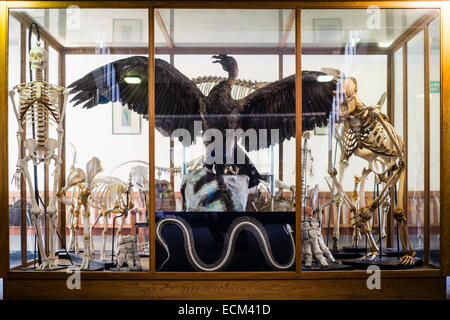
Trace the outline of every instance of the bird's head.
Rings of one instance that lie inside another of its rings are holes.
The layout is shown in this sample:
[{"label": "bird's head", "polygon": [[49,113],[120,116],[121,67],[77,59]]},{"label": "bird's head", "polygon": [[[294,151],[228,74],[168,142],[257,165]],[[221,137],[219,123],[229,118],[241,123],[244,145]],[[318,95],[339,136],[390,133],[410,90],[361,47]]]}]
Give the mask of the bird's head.
[{"label": "bird's head", "polygon": [[212,62],[215,63],[220,63],[222,66],[223,70],[229,72],[233,73],[237,73],[238,69],[237,63],[235,59],[233,57],[229,56],[226,54],[218,54],[220,55],[216,55],[212,56],[212,59],[217,59]]}]

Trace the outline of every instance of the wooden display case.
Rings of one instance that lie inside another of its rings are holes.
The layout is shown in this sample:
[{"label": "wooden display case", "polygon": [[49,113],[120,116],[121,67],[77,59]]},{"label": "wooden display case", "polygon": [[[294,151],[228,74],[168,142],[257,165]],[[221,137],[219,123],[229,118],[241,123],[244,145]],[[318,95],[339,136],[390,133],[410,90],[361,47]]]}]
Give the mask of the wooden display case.
[{"label": "wooden display case", "polygon": [[[170,26],[165,25],[159,10],[170,8],[201,9],[290,9],[291,13],[283,28],[280,42],[277,46],[255,48],[231,47],[226,50],[231,54],[278,54],[280,79],[283,72],[283,54],[295,55],[295,74],[302,74],[302,55],[345,53],[342,47],[302,47],[302,11],[313,9],[366,9],[373,6],[383,9],[433,9],[437,10],[418,18],[387,47],[371,45],[357,49],[358,54],[387,55],[387,73],[388,113],[391,118],[395,118],[395,85],[394,81],[395,53],[403,48],[403,111],[407,115],[407,43],[420,32],[424,33],[423,44],[425,49],[430,45],[429,25],[438,18],[440,29],[440,171],[440,221],[434,232],[439,234],[440,264],[430,262],[430,235],[432,226],[430,220],[430,157],[424,157],[423,233],[424,266],[416,269],[381,271],[382,285],[381,290],[368,290],[366,283],[369,274],[364,270],[314,272],[302,271],[301,232],[301,188],[296,188],[296,266],[293,272],[220,272],[214,273],[168,272],[157,272],[155,264],[155,214],[150,214],[149,233],[150,241],[149,272],[102,272],[82,271],[81,290],[69,290],[66,285],[68,273],[55,271],[24,271],[23,268],[30,264],[27,254],[27,225],[22,223],[15,231],[21,236],[21,264],[10,269],[10,250],[9,235],[11,231],[8,212],[10,178],[8,165],[3,165],[0,169],[0,269],[0,277],[4,278],[4,299],[247,299],[446,299],[446,280],[450,267],[450,218],[447,213],[450,208],[450,54],[450,1],[375,1],[341,2],[307,1],[303,2],[239,1],[220,2],[206,1],[0,1],[0,7],[0,67],[2,71],[0,93],[0,100],[3,106],[0,111],[0,163],[9,164],[8,143],[11,133],[8,129],[8,73],[12,72],[8,67],[8,21],[12,17],[21,23],[20,43],[26,45],[26,26],[35,21],[31,16],[13,9],[39,8],[62,9],[74,5],[80,8],[112,8],[148,10],[148,47],[109,47],[111,54],[133,54],[148,55],[149,127],[148,136],[150,171],[150,195],[155,194],[155,145],[154,58],[158,54],[169,55],[171,60],[175,55],[192,54],[216,54],[217,48],[211,47],[201,48],[176,46],[170,32]],[[66,55],[96,54],[95,48],[82,46],[74,47],[64,46],[53,33],[43,27],[40,32],[46,48],[50,47],[58,53],[58,85],[66,86]],[[424,49],[424,155],[430,153],[430,93],[431,88],[430,79],[430,53]],[[296,80],[296,184],[301,185],[302,124],[301,105],[301,81]],[[156,47],[154,27],[158,25],[166,42],[164,47]],[[22,83],[26,78],[26,52],[22,50],[20,77]],[[394,239],[394,227],[392,221],[387,223],[387,243],[392,246]],[[66,224],[65,215],[60,215],[59,232],[66,235]],[[285,47],[289,34],[295,35],[295,47]],[[44,193],[48,199],[48,182],[49,174],[47,169]],[[60,184],[65,185],[66,172],[63,165]],[[155,213],[155,202],[150,200],[149,213]],[[21,209],[22,222],[26,220],[26,208]],[[408,117],[404,116],[402,125],[407,129]],[[60,205],[58,210],[65,211],[64,205]],[[63,159],[68,158],[63,148]],[[65,245],[65,236],[60,245]],[[26,194],[24,188],[19,192]]]}]

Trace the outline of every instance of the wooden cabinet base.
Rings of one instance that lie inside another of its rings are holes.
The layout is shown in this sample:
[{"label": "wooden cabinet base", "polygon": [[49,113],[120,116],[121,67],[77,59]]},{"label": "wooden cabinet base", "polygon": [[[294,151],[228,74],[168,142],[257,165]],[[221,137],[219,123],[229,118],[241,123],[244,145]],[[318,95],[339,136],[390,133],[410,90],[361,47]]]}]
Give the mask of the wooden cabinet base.
[{"label": "wooden cabinet base", "polygon": [[259,299],[266,300],[277,299],[282,300],[307,299],[446,299],[446,277],[428,277],[426,278],[393,278],[381,279],[381,289],[368,290],[366,283],[367,279],[335,279],[313,280],[213,280],[187,280],[183,281],[167,280],[81,280],[81,289],[68,290],[65,280],[56,280],[4,279],[4,299],[151,299],[190,300],[199,299],[203,300],[212,299]]}]

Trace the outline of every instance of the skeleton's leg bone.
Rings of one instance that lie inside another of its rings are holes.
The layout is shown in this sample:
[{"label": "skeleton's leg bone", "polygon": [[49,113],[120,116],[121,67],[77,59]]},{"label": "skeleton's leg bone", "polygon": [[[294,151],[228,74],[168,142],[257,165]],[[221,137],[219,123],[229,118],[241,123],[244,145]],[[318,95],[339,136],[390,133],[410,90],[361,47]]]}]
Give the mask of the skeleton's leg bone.
[{"label": "skeleton's leg bone", "polygon": [[367,177],[370,173],[371,172],[370,168],[368,171],[366,168],[363,168],[361,177],[360,192],[360,208],[362,208],[366,206],[365,201],[365,184]]},{"label": "skeleton's leg bone", "polygon": [[318,239],[318,241],[320,249],[324,254],[330,261],[335,262],[335,260],[333,256],[328,248],[324,242],[322,235],[320,235]]},{"label": "skeleton's leg bone", "polygon": [[42,264],[37,269],[45,269],[49,268],[49,261],[44,248],[43,241],[41,233],[41,229],[40,222],[41,211],[35,197],[35,193],[28,167],[27,162],[23,158],[20,162],[20,166],[22,171],[25,176],[29,189],[31,197],[32,207],[31,211],[33,224],[34,224],[36,234],[38,242],[38,246],[42,261]]},{"label": "skeleton's leg bone", "polygon": [[106,244],[107,240],[108,224],[108,215],[104,214],[103,215],[103,233],[102,237],[103,237],[101,253],[101,259],[105,260],[106,258]]},{"label": "skeleton's leg bone", "polygon": [[[342,209],[343,211],[342,202],[342,198],[339,196],[334,196],[337,197],[335,205],[335,209],[334,218],[335,223],[333,233],[333,251],[339,251],[340,224],[340,218]],[[347,163],[345,162],[343,157],[341,157],[339,164],[339,180],[338,184],[341,185],[343,180],[344,174],[345,169],[347,165]],[[337,184],[334,182],[338,182],[334,174],[332,178],[335,186],[337,187]],[[338,191],[338,195],[340,194],[339,189]],[[331,191],[334,192],[334,190]]]},{"label": "skeleton's leg bone", "polygon": [[333,251],[339,251],[339,247],[340,229],[340,219],[342,207],[342,200],[340,200],[340,196],[336,195],[335,207],[334,218],[334,223],[333,238],[332,236],[333,242]]},{"label": "skeleton's leg bone", "polygon": [[307,267],[311,267],[312,265],[312,252],[311,245],[310,241],[303,241],[303,245],[302,243],[303,249],[303,255],[305,259],[305,266]]},{"label": "skeleton's leg bone", "polygon": [[412,248],[409,237],[407,227],[407,217],[406,212],[403,208],[403,203],[405,195],[405,190],[404,185],[406,173],[405,167],[402,167],[399,182],[399,188],[397,204],[396,205],[397,207],[394,211],[394,217],[397,221],[399,225],[398,227],[400,231],[400,237],[402,245],[402,250],[404,255],[400,261],[405,264],[414,264],[416,254]]},{"label": "skeleton's leg bone", "polygon": [[116,238],[116,248],[118,248],[118,246],[122,238],[122,230],[126,219],[128,214],[126,212],[121,218],[121,222],[119,227],[117,231]]},{"label": "skeleton's leg bone", "polygon": [[317,236],[313,238],[311,242],[312,250],[314,256],[321,266],[328,266],[328,264],[324,257],[318,241],[318,237]]},{"label": "skeleton's leg bone", "polygon": [[80,203],[77,199],[77,208],[75,212],[74,225],[74,239],[75,253],[78,254],[79,254],[79,247],[80,249],[79,242],[79,230],[80,216],[79,218],[81,207]]},{"label": "skeleton's leg bone", "polygon": [[90,246],[90,252],[93,254],[95,254],[95,248],[93,236],[93,231],[101,215],[102,214],[99,214],[92,225],[89,228]]},{"label": "skeleton's leg bone", "polygon": [[82,269],[88,269],[89,267],[90,260],[92,257],[90,249],[90,238],[89,221],[90,213],[88,205],[87,207],[84,207],[83,216],[83,223],[84,221],[83,229],[84,251],[82,263],[80,267]]},{"label": "skeleton's leg bone", "polygon": [[343,189],[341,184],[337,181],[335,171],[333,173],[333,170],[330,170],[329,174],[332,179],[333,182],[336,187],[338,192],[350,210],[354,210],[355,208],[352,203],[351,199],[348,196]]},{"label": "skeleton's leg bone", "polygon": [[55,263],[56,258],[55,254],[56,238],[56,226],[58,217],[57,214],[56,202],[57,198],[56,196],[58,188],[58,184],[60,176],[60,170],[61,164],[55,161],[55,166],[53,186],[53,192],[50,198],[49,205],[47,209],[48,216],[49,220],[49,253],[50,263],[52,264],[51,268],[56,268],[57,266]]},{"label": "skeleton's leg bone", "polygon": [[362,232],[365,233],[366,236],[368,241],[369,247],[370,252],[366,255],[361,258],[361,260],[368,258],[369,260],[373,260],[378,254],[378,248],[371,232],[369,221],[367,221],[362,228]]},{"label": "skeleton's leg bone", "polygon": [[[386,236],[386,222],[388,213],[390,206],[390,197],[387,197],[383,203],[382,205],[381,220],[381,237],[383,240]],[[384,187],[384,184],[383,185]]]},{"label": "skeleton's leg bone", "polygon": [[361,235],[360,231],[358,227],[354,226],[353,228],[352,241],[352,245],[353,247],[357,247],[358,246],[358,242],[360,239]]}]

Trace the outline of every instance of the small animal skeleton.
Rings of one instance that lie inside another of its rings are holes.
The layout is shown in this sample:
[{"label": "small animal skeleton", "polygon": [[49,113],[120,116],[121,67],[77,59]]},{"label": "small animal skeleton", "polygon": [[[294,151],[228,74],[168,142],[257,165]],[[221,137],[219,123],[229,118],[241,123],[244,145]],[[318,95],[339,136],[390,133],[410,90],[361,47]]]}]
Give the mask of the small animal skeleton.
[{"label": "small animal skeleton", "polygon": [[[78,218],[81,212],[83,212],[84,224],[83,228],[84,248],[84,255],[81,269],[87,269],[95,251],[93,237],[93,230],[101,216],[103,219],[103,237],[101,253],[101,259],[106,260],[106,245],[108,226],[107,220],[113,214],[120,214],[124,212],[127,204],[126,196],[129,186],[119,178],[107,176],[100,176],[98,175],[102,170],[100,160],[94,156],[86,165],[86,174],[83,170],[72,165],[66,186],[57,194],[59,200],[70,207],[69,226],[71,233],[70,238],[69,251],[75,248],[75,252],[78,253]],[[101,210],[99,214],[92,225],[90,225],[90,208]],[[122,218],[121,223],[117,231],[118,239],[118,244],[120,241],[120,236],[127,213]],[[66,193],[70,188],[74,188],[71,201],[66,197]],[[132,208],[133,202],[129,199],[128,205]]]},{"label": "small animal skeleton", "polygon": [[[30,50],[29,59],[31,67],[35,72],[35,80],[27,83],[16,85],[9,93],[19,128],[17,132],[18,150],[18,160],[14,181],[19,185],[20,177],[24,175],[31,197],[32,207],[31,211],[32,219],[38,241],[39,252],[43,261],[37,269],[57,269],[55,258],[56,225],[57,221],[56,192],[51,195],[47,211],[49,222],[49,256],[46,255],[42,238],[40,221],[41,210],[35,196],[35,192],[27,164],[31,160],[34,165],[42,163],[49,166],[52,160],[54,161],[53,190],[58,190],[62,162],[61,153],[64,132],[63,127],[63,122],[65,114],[68,92],[64,87],[56,86],[43,80],[43,71],[47,67],[48,53],[39,44]],[[30,138],[23,141],[24,137],[23,125],[31,123],[37,127],[37,139]],[[49,138],[48,125],[55,126],[58,135],[57,139]],[[16,92],[19,96],[19,102],[17,107],[15,99]],[[22,155],[22,143],[26,150]],[[58,103],[61,97],[62,104]]]},{"label": "small animal skeleton", "polygon": [[[80,268],[83,269],[88,269],[90,260],[93,258],[93,250],[91,236],[91,231],[89,227],[90,217],[90,206],[89,199],[93,189],[96,184],[95,180],[97,175],[103,170],[100,161],[97,157],[93,157],[86,165],[86,172],[79,168],[72,166],[66,186],[62,188],[58,195],[59,200],[66,204],[72,205],[70,212],[69,221],[71,233],[69,248],[70,251],[75,244],[76,251],[78,246],[78,216],[82,211],[83,221],[83,241],[84,247],[83,259]],[[78,192],[77,193],[75,198],[71,201],[66,198],[66,193],[70,188],[76,186]]]},{"label": "small animal skeleton", "polygon": [[116,265],[118,270],[120,271],[122,267],[126,264],[128,268],[128,270],[133,271],[140,270],[142,269],[140,261],[140,257],[137,252],[137,248],[136,237],[131,235],[122,236],[119,242],[118,247],[117,254],[115,258]]},{"label": "small animal skeleton", "polygon": [[91,248],[92,252],[95,252],[92,233],[93,229],[101,217],[103,218],[103,234],[101,254],[101,259],[106,260],[106,245],[108,229],[108,219],[114,214],[124,214],[121,218],[121,222],[117,232],[117,242],[120,243],[121,239],[121,235],[125,219],[128,215],[128,211],[125,212],[126,208],[133,208],[133,201],[129,199],[127,205],[127,191],[129,191],[129,185],[120,179],[115,177],[106,176],[104,177],[97,177],[91,190],[91,195],[89,199],[89,204],[92,208],[99,209],[100,213],[94,222],[90,227],[89,230],[91,242]]},{"label": "small animal skeleton", "polygon": [[[86,182],[86,173],[80,168],[75,168],[76,158],[76,151],[75,147],[71,144],[74,150],[74,155],[72,165],[70,169],[66,184],[57,194],[57,199],[67,206],[69,208],[69,220],[68,225],[70,232],[68,251],[74,250],[78,255],[79,251],[78,233],[79,227],[79,220],[81,204],[81,200],[78,198],[79,188],[78,186]],[[72,189],[71,199],[67,199],[66,192]]]},{"label": "small animal skeleton", "polygon": [[320,222],[314,219],[310,218],[302,222],[302,254],[305,260],[305,267],[312,267],[314,257],[321,267],[325,267],[329,265],[325,257],[331,262],[335,262],[335,260],[328,248],[325,244],[321,232]]},{"label": "small animal skeleton", "polygon": [[[261,180],[253,193],[249,192],[247,206],[246,211],[249,212],[274,212],[272,211],[280,212],[295,211],[295,186],[289,186],[282,181],[278,180],[275,180],[275,185],[278,190],[274,196],[270,190],[270,185],[267,181]],[[283,195],[284,190],[290,190],[290,199],[286,199]]]},{"label": "small animal skeleton", "polygon": [[[398,222],[404,255],[401,260],[401,264],[414,264],[416,253],[412,250],[408,234],[406,211],[403,207],[405,173],[405,149],[403,141],[395,129],[390,123],[388,117],[380,112],[385,99],[385,93],[375,106],[365,106],[357,95],[357,83],[355,78],[347,78],[344,83],[344,91],[345,103],[342,107],[348,109],[340,112],[340,117],[344,124],[342,138],[342,149],[343,159],[348,160],[353,154],[367,160],[370,168],[376,176],[377,180],[385,183],[381,192],[369,205],[358,209],[344,191],[341,184],[336,178],[337,172],[329,160],[329,173],[342,199],[350,209],[354,225],[367,236],[370,251],[364,258],[374,259],[378,254],[378,248],[371,232],[370,221],[373,217],[374,212],[383,202],[395,185],[399,180],[398,202],[395,204],[394,217]],[[379,172],[375,171],[374,164],[377,160],[384,163],[386,170]]]}]

